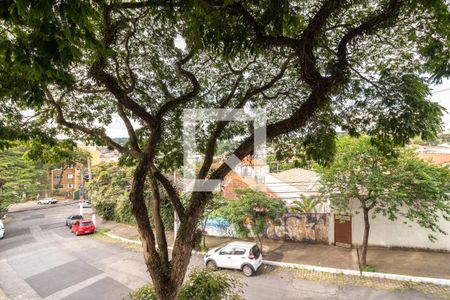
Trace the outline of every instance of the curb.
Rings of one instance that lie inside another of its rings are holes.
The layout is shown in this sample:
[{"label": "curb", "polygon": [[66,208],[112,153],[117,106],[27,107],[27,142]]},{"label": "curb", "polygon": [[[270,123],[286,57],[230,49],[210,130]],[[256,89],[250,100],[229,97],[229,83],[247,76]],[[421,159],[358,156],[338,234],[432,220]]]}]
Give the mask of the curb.
[{"label": "curb", "polygon": [[356,270],[342,269],[327,267],[323,267],[311,265],[306,265],[300,264],[271,261],[263,260],[263,263],[268,265],[298,269],[302,269],[319,272],[339,274],[377,278],[394,280],[401,281],[408,281],[420,283],[433,283],[431,284],[450,286],[450,280],[446,279],[414,276],[395,274],[388,273],[370,272],[362,272],[362,274]]},{"label": "curb", "polygon": [[107,232],[104,234],[111,238],[120,240],[127,243],[139,244],[143,244],[140,241],[128,239],[121,237]]},{"label": "curb", "polygon": [[[327,267],[321,267],[319,266],[290,263],[279,262],[273,261],[263,260],[263,264],[280,267],[299,269],[302,269],[319,272],[338,274],[357,276],[362,276],[372,278],[377,278],[401,281],[408,281],[420,283],[429,283],[433,284],[440,285],[450,286],[450,280],[448,279],[435,278],[404,275],[387,273],[371,272],[360,272],[356,270],[342,269]],[[114,239],[120,240],[124,242],[136,244],[141,244],[141,242],[136,240],[127,239],[110,233],[106,233],[106,235]],[[207,252],[197,251],[193,250],[192,254],[204,255]],[[173,247],[168,247],[169,250],[173,250]]]},{"label": "curb", "polygon": [[24,212],[38,210],[49,209],[62,206],[67,206],[78,202],[78,200],[68,200],[67,202],[63,201],[60,202],[53,205],[45,206],[41,206],[33,208],[22,209],[14,211],[9,211],[4,215],[12,215],[12,214]]},{"label": "curb", "polygon": [[[129,239],[118,236],[107,232],[107,233],[104,234],[111,238],[120,240],[127,243],[137,244],[142,245],[141,241]],[[193,250],[191,253],[193,254],[202,255],[206,254],[206,252]],[[173,247],[169,246],[168,249],[169,250],[173,250]]]}]

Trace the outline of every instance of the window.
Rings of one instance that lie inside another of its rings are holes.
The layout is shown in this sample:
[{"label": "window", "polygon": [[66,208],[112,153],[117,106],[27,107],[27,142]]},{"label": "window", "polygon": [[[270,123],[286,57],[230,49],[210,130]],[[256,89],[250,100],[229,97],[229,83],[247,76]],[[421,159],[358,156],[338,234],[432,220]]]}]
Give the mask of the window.
[{"label": "window", "polygon": [[68,174],[68,179],[73,179],[74,177],[74,175],[72,174]]},{"label": "window", "polygon": [[82,221],[81,226],[89,226],[94,224],[91,222],[83,222]]},{"label": "window", "polygon": [[234,248],[233,250],[233,254],[236,255],[243,255],[245,254],[246,250],[242,248]]},{"label": "window", "polygon": [[68,188],[71,189],[75,186],[72,184],[68,184]]},{"label": "window", "polygon": [[260,251],[257,245],[255,245],[255,247],[254,245],[250,251],[251,255],[252,255],[256,258],[259,258],[260,254]]},{"label": "window", "polygon": [[231,249],[224,249],[222,250],[221,250],[219,254],[222,255],[231,255],[232,253]]},{"label": "window", "polygon": [[54,174],[54,178],[56,179],[60,179],[61,175],[60,177],[60,174]]}]

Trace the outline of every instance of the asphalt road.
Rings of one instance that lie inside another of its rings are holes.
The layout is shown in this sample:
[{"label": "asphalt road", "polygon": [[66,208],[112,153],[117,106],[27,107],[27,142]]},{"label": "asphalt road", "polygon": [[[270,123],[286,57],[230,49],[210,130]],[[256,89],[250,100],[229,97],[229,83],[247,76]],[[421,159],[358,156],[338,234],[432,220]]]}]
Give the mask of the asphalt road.
[{"label": "asphalt road", "polygon": [[[10,299],[61,299],[106,300],[123,299],[131,291],[141,286],[149,280],[141,254],[116,244],[105,243],[88,236],[74,236],[64,224],[66,216],[77,213],[79,208],[74,204],[58,205],[44,208],[32,204],[21,207],[20,212],[14,212],[8,215],[5,238],[0,241],[0,287]],[[360,299],[368,300],[375,299],[434,299],[412,291],[403,291],[389,292],[360,287],[340,286],[318,282],[296,280],[288,270],[276,270],[265,268],[252,277],[247,278],[237,271],[228,271],[237,276],[244,284],[244,298],[249,299]],[[202,258],[194,255],[191,260],[191,267],[201,265]]]}]

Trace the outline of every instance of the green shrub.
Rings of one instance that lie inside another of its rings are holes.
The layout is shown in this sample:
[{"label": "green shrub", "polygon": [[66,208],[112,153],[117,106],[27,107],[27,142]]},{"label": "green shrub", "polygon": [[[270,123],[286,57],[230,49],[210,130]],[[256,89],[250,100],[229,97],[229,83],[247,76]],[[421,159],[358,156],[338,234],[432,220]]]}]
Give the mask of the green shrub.
[{"label": "green shrub", "polygon": [[[242,292],[242,284],[233,277],[224,273],[214,271],[207,269],[196,268],[190,273],[189,278],[186,283],[182,286],[176,300],[234,300],[243,299],[240,295]],[[132,300],[154,300],[158,299],[155,290],[151,284],[146,284],[130,294]]]},{"label": "green shrub", "polygon": [[158,298],[154,289],[152,285],[150,284],[145,284],[145,285],[132,292],[130,295],[132,300],[158,300]]},{"label": "green shrub", "polygon": [[221,272],[217,272],[207,269],[194,269],[190,274],[186,283],[182,286],[178,295],[177,300],[189,300],[193,299],[198,300],[232,300],[243,299],[240,295],[242,292],[242,284],[233,277]]},{"label": "green shrub", "polygon": [[364,272],[375,272],[376,270],[376,268],[375,267],[370,265],[366,265],[363,269]]},{"label": "green shrub", "polygon": [[105,200],[101,200],[99,201],[95,201],[94,203],[97,214],[98,214],[105,220],[114,220],[115,218],[115,213],[116,203],[109,201]]},{"label": "green shrub", "polygon": [[131,224],[135,224],[135,218],[133,214],[132,213],[132,206],[128,196],[119,196],[118,198],[115,210],[115,221],[122,223]]}]

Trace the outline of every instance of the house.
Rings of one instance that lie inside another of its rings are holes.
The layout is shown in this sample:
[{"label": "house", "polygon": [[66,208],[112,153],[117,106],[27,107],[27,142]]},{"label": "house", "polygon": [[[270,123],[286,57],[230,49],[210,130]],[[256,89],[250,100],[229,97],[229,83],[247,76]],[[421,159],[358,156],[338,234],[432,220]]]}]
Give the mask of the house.
[{"label": "house", "polygon": [[422,147],[417,149],[416,152],[419,158],[426,160],[438,165],[443,166],[449,166],[450,168],[450,145],[446,144],[442,144],[437,146],[432,146]]},{"label": "house", "polygon": [[88,151],[90,155],[90,163],[91,167],[97,166],[98,165],[102,163],[114,162],[118,162],[120,157],[120,153],[116,150],[111,150],[106,147],[104,147],[93,145],[88,145],[80,144],[77,146],[81,149]]},{"label": "house", "polygon": [[265,173],[265,180],[264,184],[274,193],[288,205],[289,205],[295,200],[299,200],[301,195],[312,197],[319,195],[320,181],[319,174],[310,170],[299,168],[295,168],[276,173]]},{"label": "house", "polygon": [[[313,196],[319,196],[319,177],[317,173],[303,169],[293,169],[278,173],[269,173],[269,169],[268,165],[258,164],[248,156],[241,164],[237,166],[224,178],[221,188],[221,192],[223,197],[231,200],[236,198],[235,189],[252,188],[264,193],[270,197],[277,198],[289,205],[295,200],[301,201],[300,195]],[[266,237],[273,239],[285,239],[289,240],[328,243],[329,239],[328,234],[329,220],[327,203],[322,203],[317,206],[317,213],[307,214],[293,213],[289,213],[283,216],[280,224],[270,224],[266,231]],[[209,235],[229,236],[233,236],[233,229],[226,226],[222,220],[209,220],[206,229]]]}]

